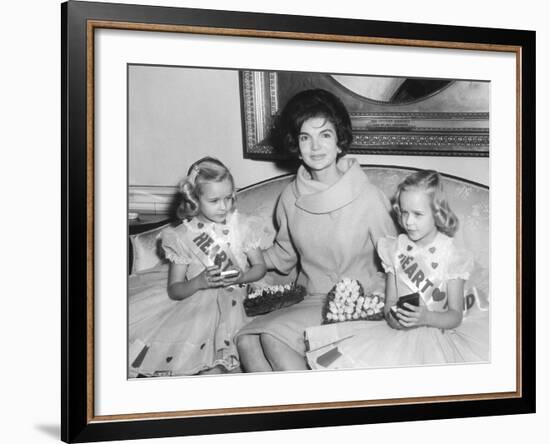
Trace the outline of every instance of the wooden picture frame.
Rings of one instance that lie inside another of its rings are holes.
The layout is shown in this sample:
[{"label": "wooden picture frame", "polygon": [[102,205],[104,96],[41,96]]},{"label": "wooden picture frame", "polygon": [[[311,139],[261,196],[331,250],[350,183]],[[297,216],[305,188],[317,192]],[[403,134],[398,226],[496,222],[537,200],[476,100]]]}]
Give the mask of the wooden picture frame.
[{"label": "wooden picture frame", "polygon": [[[62,269],[62,392],[61,434],[64,442],[84,442],[298,428],[529,413],[535,412],[535,312],[535,208],[535,32],[526,31],[266,14],[69,1],[62,5]],[[107,194],[99,192],[104,177],[96,168],[98,157],[96,145],[100,136],[94,100],[98,89],[94,79],[99,70],[95,63],[95,34],[99,30],[115,30],[149,39],[159,34],[273,39],[290,45],[293,41],[330,42],[335,45],[362,44],[409,48],[432,48],[509,54],[515,58],[516,89],[514,158],[515,196],[509,196],[515,203],[515,239],[507,239],[516,271],[515,288],[508,288],[515,302],[514,341],[513,389],[485,393],[471,392],[449,395],[413,396],[378,399],[355,399],[300,403],[269,403],[254,406],[218,407],[97,414],[98,364],[96,343],[98,328],[96,293],[103,278],[97,271],[98,199],[109,199]]]}]

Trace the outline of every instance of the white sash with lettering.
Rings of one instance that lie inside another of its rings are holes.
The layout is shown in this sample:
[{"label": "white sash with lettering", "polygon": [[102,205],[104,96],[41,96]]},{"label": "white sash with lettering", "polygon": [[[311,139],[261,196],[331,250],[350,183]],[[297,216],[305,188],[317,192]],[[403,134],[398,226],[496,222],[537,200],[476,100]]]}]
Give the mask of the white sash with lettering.
[{"label": "white sash with lettering", "polygon": [[[187,230],[182,238],[182,240],[191,252],[206,268],[215,265],[219,267],[221,271],[226,270],[231,267],[240,268],[238,263],[230,249],[228,243],[210,230],[202,229],[194,229],[192,230]],[[244,292],[244,290],[235,286],[223,287],[211,290],[217,292],[217,304],[219,312],[219,322],[216,331],[216,336],[214,340],[215,345],[218,350],[229,346],[235,332],[236,327],[241,325],[245,316],[242,304],[238,304],[238,294]]]},{"label": "white sash with lettering", "polygon": [[227,243],[210,230],[204,229],[194,229],[185,231],[182,239],[187,247],[205,268],[216,265],[223,271],[233,266],[238,268],[239,266]]},{"label": "white sash with lettering", "polygon": [[[430,262],[426,256],[414,256],[398,251],[396,254],[397,264],[395,268],[396,284],[399,297],[409,293],[419,293],[430,310],[437,311],[442,311],[447,309],[447,298],[445,280],[440,271],[439,263],[448,259],[439,255],[436,262]],[[488,303],[483,303],[476,287],[466,282],[464,289],[464,315],[468,314],[469,310],[475,306],[479,310],[484,311],[488,310]]]}]

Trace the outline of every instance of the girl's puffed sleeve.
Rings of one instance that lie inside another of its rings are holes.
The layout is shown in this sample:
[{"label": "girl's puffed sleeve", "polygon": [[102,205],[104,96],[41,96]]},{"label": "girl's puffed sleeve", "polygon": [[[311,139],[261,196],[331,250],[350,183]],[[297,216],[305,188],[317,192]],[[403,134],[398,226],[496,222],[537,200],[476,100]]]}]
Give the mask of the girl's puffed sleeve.
[{"label": "girl's puffed sleeve", "polygon": [[450,252],[446,280],[459,279],[468,280],[473,269],[474,265],[473,257],[468,251],[463,249],[453,248]]},{"label": "girl's puffed sleeve", "polygon": [[242,225],[244,239],[243,244],[243,249],[245,252],[253,249],[265,249],[273,245],[273,234],[272,230],[269,230],[267,223],[261,217],[257,216],[249,215]]},{"label": "girl's puffed sleeve", "polygon": [[394,263],[393,265],[395,255],[397,248],[397,239],[394,237],[388,236],[386,237],[380,238],[377,244],[377,252],[380,259],[383,268],[386,273],[391,273],[395,274]]},{"label": "girl's puffed sleeve", "polygon": [[180,225],[177,229],[167,228],[160,233],[161,246],[166,258],[171,262],[175,264],[184,265],[190,264],[192,256],[180,238],[176,230],[181,230],[185,228]]},{"label": "girl's puffed sleeve", "polygon": [[276,218],[278,229],[273,246],[264,251],[264,255],[269,258],[274,267],[283,274],[288,274],[297,265],[297,254],[294,246],[292,242],[288,226],[288,208],[289,204],[287,201],[289,193],[293,193],[288,187],[282,194],[277,205],[276,212]]},{"label": "girl's puffed sleeve", "polygon": [[389,236],[396,236],[396,227],[391,215],[392,208],[388,199],[380,189],[373,185],[370,185],[368,191],[370,196],[368,209],[369,219],[368,223],[371,240],[374,246],[377,246],[379,239]]}]

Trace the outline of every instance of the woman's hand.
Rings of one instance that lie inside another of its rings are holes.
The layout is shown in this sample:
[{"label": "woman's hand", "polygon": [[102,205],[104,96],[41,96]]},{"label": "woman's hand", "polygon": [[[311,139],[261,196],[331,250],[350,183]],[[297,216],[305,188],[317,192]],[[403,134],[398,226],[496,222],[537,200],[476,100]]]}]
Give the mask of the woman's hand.
[{"label": "woman's hand", "polygon": [[200,287],[203,289],[214,288],[218,288],[224,286],[224,279],[220,275],[220,268],[217,266],[211,266],[206,268],[203,272],[198,275],[197,278],[200,283]]},{"label": "woman's hand", "polygon": [[420,304],[418,307],[408,303],[404,303],[403,308],[397,308],[397,316],[401,325],[406,328],[412,328],[426,325],[429,311],[426,306],[422,298],[420,298]]}]

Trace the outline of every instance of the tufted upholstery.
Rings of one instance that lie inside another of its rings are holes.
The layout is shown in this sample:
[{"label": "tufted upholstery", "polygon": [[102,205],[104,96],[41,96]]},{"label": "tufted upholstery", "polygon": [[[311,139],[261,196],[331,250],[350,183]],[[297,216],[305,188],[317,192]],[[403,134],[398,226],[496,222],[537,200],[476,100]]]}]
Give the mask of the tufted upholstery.
[{"label": "tufted upholstery", "polygon": [[[455,237],[458,245],[462,245],[473,254],[476,264],[471,280],[484,295],[488,295],[489,239],[489,191],[486,187],[456,178],[444,176],[444,185],[451,207],[457,215],[460,221],[460,227]],[[267,238],[271,239],[275,237],[274,218],[274,211],[277,200],[283,189],[292,179],[294,175],[286,175],[267,180],[240,190],[237,195],[239,211],[246,214],[253,214],[260,217],[265,221],[263,229],[267,234]],[[161,259],[156,238],[162,227],[151,231],[131,236],[134,254],[134,264],[132,268],[132,272],[140,271],[158,264]],[[390,199],[393,195],[397,186],[412,170],[405,168],[374,166],[363,166],[370,180],[382,190]],[[265,280],[270,284],[281,280],[274,272]],[[290,278],[285,276],[286,281]]]}]

